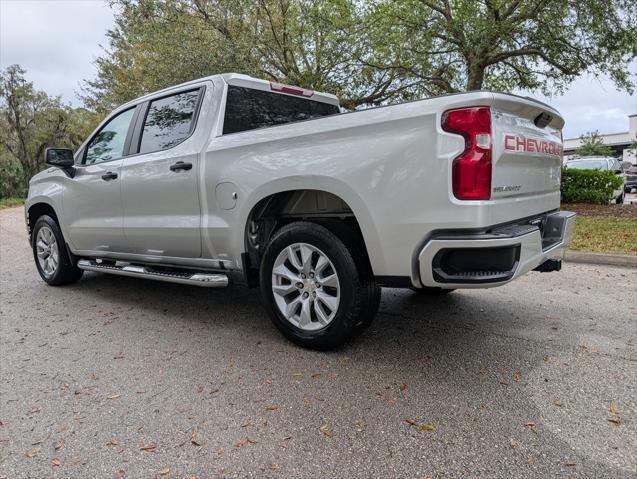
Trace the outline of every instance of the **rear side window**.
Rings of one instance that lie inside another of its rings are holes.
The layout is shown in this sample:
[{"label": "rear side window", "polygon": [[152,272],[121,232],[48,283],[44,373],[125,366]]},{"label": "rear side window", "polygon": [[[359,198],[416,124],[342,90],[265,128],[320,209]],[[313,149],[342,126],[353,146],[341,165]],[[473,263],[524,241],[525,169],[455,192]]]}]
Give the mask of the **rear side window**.
[{"label": "rear side window", "polygon": [[140,145],[139,153],[145,153],[163,150],[174,147],[190,136],[193,128],[200,91],[200,89],[180,93],[151,101],[145,118]]},{"label": "rear side window", "polygon": [[281,94],[235,86],[229,86],[227,97],[224,121],[223,134],[228,134],[322,117],[339,113],[338,106]]}]

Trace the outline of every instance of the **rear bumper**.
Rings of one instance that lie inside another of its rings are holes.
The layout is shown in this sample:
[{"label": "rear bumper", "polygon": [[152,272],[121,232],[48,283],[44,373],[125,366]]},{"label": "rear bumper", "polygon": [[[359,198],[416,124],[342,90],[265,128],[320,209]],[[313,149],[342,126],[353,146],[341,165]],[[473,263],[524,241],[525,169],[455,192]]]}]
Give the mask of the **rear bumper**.
[{"label": "rear bumper", "polygon": [[552,213],[518,224],[512,224],[494,228],[479,232],[436,232],[423,246],[418,256],[417,270],[420,277],[421,286],[449,288],[482,288],[502,285],[536,268],[543,271],[547,271],[559,269],[559,262],[572,239],[575,225],[575,213],[564,211]]}]

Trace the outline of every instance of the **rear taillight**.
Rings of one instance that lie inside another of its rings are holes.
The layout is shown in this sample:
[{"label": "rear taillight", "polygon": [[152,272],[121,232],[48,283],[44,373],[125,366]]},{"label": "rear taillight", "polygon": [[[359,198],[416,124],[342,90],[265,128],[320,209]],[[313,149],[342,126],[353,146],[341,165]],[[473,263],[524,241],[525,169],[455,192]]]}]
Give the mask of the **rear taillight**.
[{"label": "rear taillight", "polygon": [[491,196],[491,180],[492,172],[491,153],[492,149],[491,134],[491,116],[489,107],[473,107],[446,111],[442,117],[442,127],[445,131],[462,135],[465,139],[465,149],[463,153],[452,161],[452,182],[454,197],[463,200],[488,200]]}]

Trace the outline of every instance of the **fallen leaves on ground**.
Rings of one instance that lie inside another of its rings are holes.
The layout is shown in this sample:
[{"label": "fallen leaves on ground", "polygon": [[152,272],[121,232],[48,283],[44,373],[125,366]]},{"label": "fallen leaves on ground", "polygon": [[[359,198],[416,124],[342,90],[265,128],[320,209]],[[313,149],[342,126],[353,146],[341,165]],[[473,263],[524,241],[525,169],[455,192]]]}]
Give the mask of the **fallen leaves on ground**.
[{"label": "fallen leaves on ground", "polygon": [[113,438],[106,444],[109,446],[116,446],[120,444],[119,440],[115,438]]},{"label": "fallen leaves on ground", "polygon": [[240,448],[248,444],[255,444],[258,442],[248,436],[246,436],[237,442],[235,445],[236,448]]},{"label": "fallen leaves on ground", "polygon": [[521,373],[520,371],[516,371],[513,376],[513,379],[517,382],[519,382],[521,378]]},{"label": "fallen leaves on ground", "polygon": [[357,427],[359,431],[361,431],[369,424],[364,420],[363,419],[356,421],[355,424]]},{"label": "fallen leaves on ground", "polygon": [[619,426],[621,424],[621,420],[620,419],[612,418],[607,418],[607,421],[611,422],[614,426]]},{"label": "fallen leaves on ground", "polygon": [[158,471],[158,474],[161,475],[166,475],[170,472],[171,468],[171,466],[170,465],[166,465],[165,467]]},{"label": "fallen leaves on ground", "polygon": [[563,402],[559,401],[561,400],[556,399],[553,401],[553,405],[558,407],[562,407],[564,406]]},{"label": "fallen leaves on ground", "polygon": [[59,458],[53,458],[51,462],[51,465],[55,467],[57,467],[61,466],[61,462]]},{"label": "fallen leaves on ground", "polygon": [[153,443],[150,444],[141,446],[140,449],[140,450],[145,451],[153,451],[157,448],[157,444]]},{"label": "fallen leaves on ground", "polygon": [[405,418],[405,422],[411,426],[416,428],[421,431],[432,431],[436,429],[436,425],[434,424],[422,424],[419,422],[410,418]]},{"label": "fallen leaves on ground", "polygon": [[35,457],[40,454],[41,448],[34,448],[30,450],[25,454],[27,456],[25,457],[31,458]]},{"label": "fallen leaves on ground", "polygon": [[332,437],[336,435],[329,427],[327,424],[324,424],[319,427],[320,432],[329,437]]},{"label": "fallen leaves on ground", "polygon": [[107,396],[106,400],[107,399],[112,400],[112,399],[116,399],[122,396],[120,395],[122,394],[114,394],[116,395]]},{"label": "fallen leaves on ground", "polygon": [[615,415],[619,412],[618,411],[616,404],[613,402],[611,402],[609,406],[609,412],[610,410],[611,414]]},{"label": "fallen leaves on ground", "polygon": [[198,446],[202,446],[202,444],[200,440],[198,438],[196,431],[193,431],[192,435],[190,440],[193,445]]},{"label": "fallen leaves on ground", "polygon": [[537,428],[535,423],[533,422],[528,422],[523,425],[528,428],[532,431],[532,432],[537,433]]},{"label": "fallen leaves on ground", "polygon": [[65,443],[63,438],[61,438],[54,446],[54,448],[56,451],[61,449],[63,448]]},{"label": "fallen leaves on ground", "polygon": [[400,390],[404,392],[405,391],[409,388],[408,384],[404,383],[399,386]]}]

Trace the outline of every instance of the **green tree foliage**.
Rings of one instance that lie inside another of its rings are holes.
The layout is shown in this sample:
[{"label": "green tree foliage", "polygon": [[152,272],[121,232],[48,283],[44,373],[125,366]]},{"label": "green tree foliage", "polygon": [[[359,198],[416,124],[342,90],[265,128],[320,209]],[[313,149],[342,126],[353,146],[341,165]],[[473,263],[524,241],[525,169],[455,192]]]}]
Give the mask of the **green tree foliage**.
[{"label": "green tree foliage", "polygon": [[579,156],[614,156],[614,151],[610,146],[604,145],[602,137],[597,130],[593,132],[589,132],[580,136],[581,144],[574,153]]},{"label": "green tree foliage", "polygon": [[562,201],[566,203],[580,203],[607,204],[614,199],[613,192],[623,184],[623,179],[612,172],[607,171],[591,170],[570,169],[566,168],[562,172],[561,195]]},{"label": "green tree foliage", "polygon": [[609,75],[620,89],[633,90],[627,63],[637,55],[637,3],[631,0],[451,0],[379,0],[371,14],[375,20],[368,39],[375,53],[369,64],[378,69],[397,70],[409,78],[419,79],[424,91],[431,94],[460,92],[485,88],[499,91],[526,90],[542,90],[545,94],[560,91],[584,72]]},{"label": "green tree foliage", "polygon": [[19,65],[12,65],[0,73],[0,196],[5,197],[25,194],[29,178],[44,167],[43,156],[46,147],[54,146],[75,148],[80,144],[96,122],[96,115],[84,109],[74,109],[62,104],[59,98],[49,96],[44,92],[35,90],[32,83],[23,78],[26,72]]},{"label": "green tree foliage", "polygon": [[361,71],[364,67],[354,58],[366,56],[353,34],[362,29],[361,12],[348,0],[116,0],[114,6],[118,12],[115,28],[108,33],[110,48],[97,62],[98,77],[85,83],[84,97],[88,105],[98,110],[110,110],[115,106],[145,93],[178,83],[222,72],[240,72],[271,80],[339,94],[350,108],[371,100],[386,101],[392,72]]},{"label": "green tree foliage", "polygon": [[545,93],[559,92],[584,72],[609,75],[620,89],[633,90],[627,64],[637,56],[637,3],[627,0],[402,0],[374,0],[363,2],[352,0],[112,0],[117,13],[115,28],[108,33],[110,46],[97,61],[98,76],[85,84],[85,99],[90,107],[107,110],[146,92],[215,73],[234,71],[338,94],[344,106],[374,105],[426,96],[485,88],[503,91],[540,89]]}]

